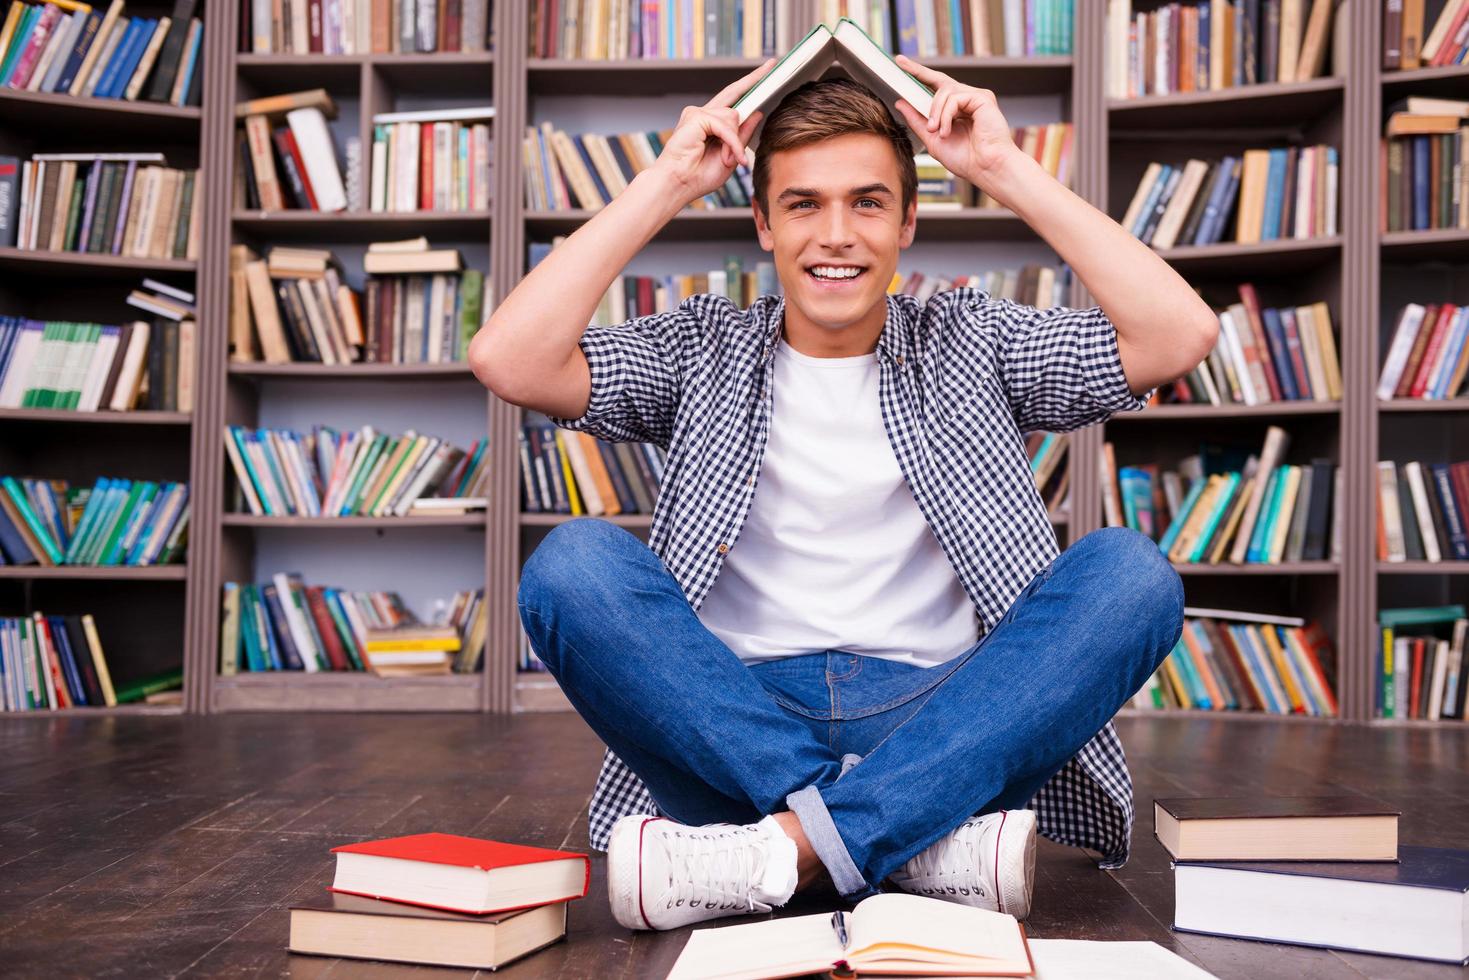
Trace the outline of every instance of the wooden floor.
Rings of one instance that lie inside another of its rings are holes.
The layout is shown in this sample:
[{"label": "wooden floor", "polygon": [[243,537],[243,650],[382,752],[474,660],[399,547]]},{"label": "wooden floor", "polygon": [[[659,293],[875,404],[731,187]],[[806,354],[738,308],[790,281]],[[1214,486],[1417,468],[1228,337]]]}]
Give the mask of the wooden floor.
[{"label": "wooden floor", "polygon": [[[468,972],[291,956],[285,951],[289,905],[324,888],[332,873],[331,846],[356,840],[434,830],[576,849],[586,845],[585,808],[601,754],[593,735],[573,716],[240,716],[0,719],[0,971],[7,976],[61,977],[272,976],[352,978],[469,976]],[[1349,788],[1402,808],[1403,842],[1469,847],[1469,730],[1386,729],[1184,718],[1126,718],[1118,722],[1137,784],[1140,817],[1133,860],[1120,873],[1102,873],[1079,852],[1042,843],[1030,929],[1032,936],[1157,941],[1222,977],[1462,977],[1469,971],[1408,961],[1170,933],[1173,885],[1165,854],[1150,835],[1153,795],[1316,794]],[[663,977],[686,934],[632,934],[616,926],[607,910],[603,862],[596,856],[591,894],[571,907],[570,939],[500,972],[502,977]]]}]

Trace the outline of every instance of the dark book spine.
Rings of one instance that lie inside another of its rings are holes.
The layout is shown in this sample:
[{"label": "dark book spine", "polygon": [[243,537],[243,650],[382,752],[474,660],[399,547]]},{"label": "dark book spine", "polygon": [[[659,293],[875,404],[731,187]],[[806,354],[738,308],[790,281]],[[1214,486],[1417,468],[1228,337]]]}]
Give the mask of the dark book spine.
[{"label": "dark book spine", "polygon": [[147,101],[162,102],[168,101],[185,53],[184,48],[190,25],[196,6],[196,0],[176,0],[171,16],[171,24],[156,59],[151,80],[144,97]]},{"label": "dark book spine", "polygon": [[1434,484],[1431,468],[1426,465],[1420,465],[1420,475],[1425,485],[1425,496],[1430,514],[1430,520],[1434,530],[1435,539],[1438,544],[1442,560],[1450,560],[1453,556],[1453,549],[1440,499]]},{"label": "dark book spine", "polygon": [[1218,162],[1209,164],[1208,170],[1197,191],[1178,234],[1175,239],[1176,244],[1190,244],[1196,235],[1214,188],[1224,170]]},{"label": "dark book spine", "polygon": [[196,169],[183,172],[179,209],[175,229],[175,234],[170,254],[175,258],[183,258],[187,256],[188,244],[193,216],[193,205],[197,173]]},{"label": "dark book spine", "polygon": [[80,615],[68,615],[62,617],[64,632],[79,669],[83,688],[86,694],[86,703],[90,705],[103,705],[105,700],[90,653],[90,646],[87,642]]},{"label": "dark book spine", "polygon": [[155,319],[149,332],[147,359],[147,405],[149,410],[163,410],[164,366],[164,351],[165,341],[161,321]]},{"label": "dark book spine", "polygon": [[322,357],[315,344],[304,307],[297,292],[298,284],[295,280],[282,280],[277,285],[278,308],[282,311],[282,319],[288,328],[286,332],[288,343],[292,348],[292,360],[322,362]]},{"label": "dark book spine", "polygon": [[1312,461],[1311,497],[1307,503],[1309,509],[1302,551],[1302,560],[1323,560],[1327,557],[1329,520],[1332,501],[1333,475],[1333,465],[1326,461]]},{"label": "dark book spine", "polygon": [[0,156],[0,247],[14,247],[17,242],[19,178],[20,162],[19,157],[9,156]]},{"label": "dark book spine", "polygon": [[59,94],[69,93],[71,87],[75,81],[77,73],[88,51],[96,39],[100,26],[105,15],[102,10],[93,10],[88,16],[79,33],[62,71],[57,80],[54,91]]},{"label": "dark book spine", "polygon": [[280,650],[285,669],[294,670],[304,670],[304,663],[292,637],[282,603],[290,599],[283,600],[274,584],[261,586],[261,594],[264,599],[272,632]]},{"label": "dark book spine", "polygon": [[1408,480],[1402,467],[1398,467],[1396,476],[1398,488],[1398,500],[1400,519],[1403,531],[1405,553],[1407,560],[1423,560],[1425,556],[1420,530]]},{"label": "dark book spine", "polygon": [[188,88],[183,101],[184,106],[200,107],[202,99],[202,78],[204,73],[202,69],[203,52],[202,48],[203,38],[203,33],[201,30],[199,43],[201,48],[196,57],[196,62],[190,75]]},{"label": "dark book spine", "polygon": [[74,705],[85,706],[90,703],[82,679],[80,665],[64,628],[64,624],[60,616],[46,616],[45,620],[47,631],[61,667],[68,693]]},{"label": "dark book spine", "polygon": [[1449,533],[1454,560],[1469,560],[1469,538],[1466,538],[1463,512],[1456,497],[1449,468],[1446,464],[1433,464],[1431,468],[1434,489],[1439,498]]},{"label": "dark book spine", "polygon": [[298,169],[296,159],[289,144],[289,130],[283,127],[275,129],[272,133],[272,139],[290,201],[290,206],[296,209],[313,210],[305,185],[304,176]]},{"label": "dark book spine", "polygon": [[598,438],[596,444],[619,504],[620,510],[624,513],[637,513],[637,502],[630,489],[617,459],[613,446]]},{"label": "dark book spine", "polygon": [[158,322],[164,338],[163,351],[163,380],[161,396],[162,408],[166,411],[177,411],[177,393],[179,344],[179,325],[177,321],[167,320]]}]

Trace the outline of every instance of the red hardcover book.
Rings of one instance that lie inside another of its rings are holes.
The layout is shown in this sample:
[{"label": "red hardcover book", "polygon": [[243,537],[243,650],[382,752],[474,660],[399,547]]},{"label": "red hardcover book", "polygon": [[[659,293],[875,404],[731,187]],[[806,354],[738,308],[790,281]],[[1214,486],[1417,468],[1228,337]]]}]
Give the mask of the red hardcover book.
[{"label": "red hardcover book", "polygon": [[1258,296],[1251,283],[1240,283],[1238,290],[1247,315],[1247,324],[1255,341],[1268,389],[1271,401],[1281,401],[1282,391],[1277,380],[1269,354],[1270,348],[1266,339]]},{"label": "red hardcover book", "polygon": [[1306,366],[1295,311],[1289,308],[1281,308],[1278,313],[1286,337],[1287,349],[1295,382],[1303,400],[1311,397],[1312,391],[1308,372]]},{"label": "red hardcover book", "polygon": [[585,897],[589,883],[591,862],[586,854],[437,833],[427,833],[340,846],[331,850],[338,855],[335,881],[329,890],[472,914],[499,912]]},{"label": "red hardcover book", "polygon": [[1413,718],[1421,718],[1420,707],[1420,701],[1422,690],[1422,678],[1426,645],[1423,637],[1414,637],[1411,646],[1411,660],[1410,687],[1408,717]]},{"label": "red hardcover book", "polygon": [[1439,307],[1438,314],[1429,340],[1420,362],[1413,382],[1408,391],[1408,398],[1421,398],[1438,363],[1440,353],[1457,309],[1452,303],[1446,303]]},{"label": "red hardcover book", "polygon": [[38,645],[42,653],[42,657],[52,677],[58,703],[49,706],[54,709],[74,707],[60,662],[58,650],[48,622],[44,617],[37,616],[32,619],[32,628],[37,634]]},{"label": "red hardcover book", "polygon": [[443,51],[456,52],[461,51],[462,19],[462,0],[445,0],[442,27],[443,36],[439,50]]},{"label": "red hardcover book", "polygon": [[322,0],[308,0],[308,40],[309,52],[315,54],[324,52],[323,39],[323,8]]},{"label": "red hardcover book", "polygon": [[309,175],[293,132],[288,127],[279,131],[279,139],[293,160],[301,181],[309,207],[313,210],[320,210],[314,191],[310,182]]},{"label": "red hardcover book", "polygon": [[305,589],[307,606],[314,620],[333,670],[346,671],[351,669],[350,664],[333,620],[326,606],[322,586],[310,586]]}]

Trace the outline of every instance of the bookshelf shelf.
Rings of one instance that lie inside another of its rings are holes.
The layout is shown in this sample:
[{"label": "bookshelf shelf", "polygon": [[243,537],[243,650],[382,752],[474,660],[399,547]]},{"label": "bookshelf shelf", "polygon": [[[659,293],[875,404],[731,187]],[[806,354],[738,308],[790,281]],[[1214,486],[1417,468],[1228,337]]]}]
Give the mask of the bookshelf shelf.
[{"label": "bookshelf shelf", "polygon": [[[548,527],[557,525],[574,519],[572,515],[562,514],[530,513],[520,513],[520,525],[527,527]],[[628,528],[646,528],[651,526],[653,515],[631,514],[610,515],[597,518]]]},{"label": "bookshelf shelf", "polygon": [[0,565],[0,579],[15,580],[72,580],[156,582],[161,581],[184,581],[187,577],[187,565],[173,565],[141,566],[95,566],[73,565],[50,566],[28,565]]},{"label": "bookshelf shelf", "polygon": [[1383,72],[1381,76],[1381,85],[1385,97],[1395,97],[1408,94],[1422,94],[1425,86],[1437,87],[1446,84],[1462,86],[1469,77],[1469,63],[1451,66],[1422,68],[1403,71]]},{"label": "bookshelf shelf", "polygon": [[281,364],[273,364],[262,362],[231,362],[227,370],[230,375],[248,379],[265,380],[281,378],[348,381],[365,379],[382,380],[466,379],[475,380],[468,364],[464,362],[418,363],[383,363],[367,362],[329,365],[312,362],[296,362]]},{"label": "bookshelf shelf", "polygon": [[45,718],[119,717],[134,716],[174,716],[183,714],[183,706],[175,704],[160,704],[131,703],[115,706],[89,706],[60,709],[46,709],[22,711],[9,711],[0,713],[0,719]]},{"label": "bookshelf shelf", "polygon": [[0,111],[8,122],[46,131],[65,132],[81,125],[90,133],[113,135],[135,134],[142,127],[151,138],[194,141],[197,136],[202,115],[199,107],[177,106],[154,102],[86,97],[0,89]]},{"label": "bookshelf shelf", "polygon": [[1381,233],[1380,240],[1384,261],[1429,261],[1440,260],[1458,262],[1469,261],[1469,229],[1448,228],[1432,230],[1387,232]]},{"label": "bookshelf shelf", "polygon": [[1158,250],[1158,254],[1185,275],[1225,273],[1233,277],[1265,273],[1276,274],[1296,271],[1339,260],[1342,244],[1339,235],[1327,238],[1301,239],[1286,239],[1253,243],[1228,242],[1201,246],[1183,246]]},{"label": "bookshelf shelf", "polygon": [[1344,91],[1344,79],[1327,77],[1301,82],[1260,84],[1213,90],[1142,96],[1131,99],[1109,99],[1107,104],[1114,136],[1125,136],[1124,129],[1154,129],[1179,126],[1217,126],[1240,127],[1277,123],[1282,116],[1300,119],[1317,117],[1339,105]]},{"label": "bookshelf shelf", "polygon": [[1421,561],[1388,562],[1379,560],[1375,568],[1379,574],[1398,575],[1469,575],[1469,561],[1456,560],[1435,562]]},{"label": "bookshelf shelf", "polygon": [[383,238],[424,235],[436,244],[444,240],[481,239],[488,236],[493,211],[384,213],[361,211],[327,212],[291,210],[287,211],[234,211],[232,221],[236,230],[274,242],[297,241],[322,242],[372,242]]},{"label": "bookshelf shelf", "polygon": [[1218,406],[1203,404],[1174,404],[1151,406],[1140,412],[1124,412],[1113,416],[1107,424],[1120,422],[1137,423],[1185,420],[1194,421],[1263,418],[1275,418],[1281,416],[1305,416],[1334,415],[1340,412],[1340,402],[1294,401],[1284,401],[1252,405],[1243,404]]},{"label": "bookshelf shelf", "polygon": [[107,411],[87,412],[52,409],[0,409],[0,422],[32,422],[86,424],[188,426],[192,418],[189,413],[154,411]]},{"label": "bookshelf shelf", "polygon": [[359,55],[285,54],[240,53],[235,56],[241,78],[279,90],[310,87],[356,88],[364,71],[376,71],[393,84],[411,89],[459,93],[473,90],[472,81],[482,75],[487,98],[494,61],[491,52],[442,52],[438,53],[383,53]]},{"label": "bookshelf shelf", "polygon": [[1343,719],[1332,717],[1318,717],[1302,715],[1286,715],[1257,711],[1182,709],[1175,708],[1151,709],[1122,708],[1116,717],[1139,718],[1153,717],[1205,719],[1209,721],[1222,720],[1245,722],[1282,722],[1312,724],[1325,724],[1340,723]]},{"label": "bookshelf shelf", "polygon": [[1296,561],[1294,562],[1234,564],[1174,563],[1173,567],[1181,575],[1275,576],[1286,575],[1336,575],[1340,570],[1340,563],[1331,561]]},{"label": "bookshelf shelf", "polygon": [[341,517],[275,516],[241,514],[224,514],[221,519],[223,526],[262,529],[315,529],[319,528],[338,529],[404,529],[428,527],[464,527],[483,528],[485,521],[484,511],[465,514],[441,514],[400,517],[347,516]]},{"label": "bookshelf shelf", "polygon": [[193,273],[198,263],[188,259],[158,259],[123,256],[0,247],[0,270],[10,270],[18,274],[27,275],[40,273],[72,276],[85,269],[95,275],[126,279],[138,273],[155,272]]},{"label": "bookshelf shelf", "polygon": [[570,703],[554,678],[542,673],[527,672],[517,674],[515,686],[517,710],[527,712],[551,712],[572,710]]},{"label": "bookshelf shelf", "polygon": [[1377,410],[1381,413],[1432,413],[1469,411],[1469,398],[1460,397],[1448,399],[1396,399],[1377,402]]},{"label": "bookshelf shelf", "polygon": [[482,676],[477,674],[459,674],[385,678],[362,672],[323,672],[282,671],[213,676],[213,706],[218,711],[329,711],[478,711],[482,709],[481,698]]}]

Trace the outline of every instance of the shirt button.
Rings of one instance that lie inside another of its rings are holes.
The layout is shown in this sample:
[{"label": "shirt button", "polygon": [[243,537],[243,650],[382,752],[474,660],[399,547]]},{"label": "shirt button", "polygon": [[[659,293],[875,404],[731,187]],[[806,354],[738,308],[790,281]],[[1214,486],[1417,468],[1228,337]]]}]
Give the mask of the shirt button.
[{"label": "shirt button", "polygon": [[752,486],[756,483],[756,477],[752,474],[747,481],[747,485]]},{"label": "shirt button", "polygon": [[720,543],[717,547],[718,554],[723,555],[729,551],[729,546],[725,543]]},{"label": "shirt button", "polygon": [[904,359],[903,356],[899,355],[895,358],[897,364],[901,367],[904,363]]}]

